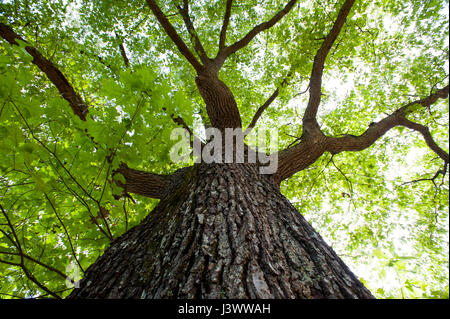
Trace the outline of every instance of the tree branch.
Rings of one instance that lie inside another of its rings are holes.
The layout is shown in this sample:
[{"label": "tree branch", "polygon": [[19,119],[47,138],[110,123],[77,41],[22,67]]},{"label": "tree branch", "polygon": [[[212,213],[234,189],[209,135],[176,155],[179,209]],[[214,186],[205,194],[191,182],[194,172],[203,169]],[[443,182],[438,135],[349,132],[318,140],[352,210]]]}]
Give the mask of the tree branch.
[{"label": "tree branch", "polygon": [[389,130],[397,126],[405,126],[420,132],[424,137],[428,146],[447,163],[450,156],[438,146],[434,141],[427,127],[413,122],[407,119],[406,116],[414,111],[411,109],[416,105],[427,107],[434,103],[439,99],[444,99],[448,97],[449,91],[448,85],[423,99],[414,101],[405,105],[394,112],[377,123],[372,123],[366,131],[362,135],[358,136],[349,135],[337,138],[335,137],[326,137],[326,150],[334,154],[344,151],[360,151],[369,147]]},{"label": "tree branch", "polygon": [[[179,116],[174,116],[176,115],[172,114],[170,116],[174,123],[182,127],[189,132],[190,135],[193,135],[193,132],[183,119],[183,118]],[[165,111],[165,108],[164,109]]]},{"label": "tree branch", "polygon": [[279,152],[278,171],[272,177],[275,183],[279,183],[285,179],[313,164],[324,152],[329,152],[334,155],[344,151],[361,151],[371,146],[381,137],[391,129],[397,126],[405,126],[416,130],[424,135],[427,145],[447,163],[449,162],[449,155],[437,145],[431,136],[427,127],[410,121],[405,117],[413,111],[416,105],[427,107],[434,103],[439,99],[444,99],[448,97],[449,93],[449,85],[420,100],[414,101],[403,106],[387,117],[376,123],[371,123],[366,131],[359,136],[351,135],[346,135],[342,137],[332,137],[326,136],[321,132],[318,134],[303,136],[300,143],[290,148],[285,149]]},{"label": "tree branch", "polygon": [[[49,80],[53,83],[60,93],[63,98],[68,101],[73,111],[81,120],[85,121],[88,111],[88,107],[77,92],[73,88],[67,79],[53,63],[40,54],[40,52],[35,48],[31,46],[26,46],[25,49],[33,58],[32,63],[36,65],[41,71],[45,73]],[[19,45],[17,40],[27,42],[14,32],[12,28],[0,22],[0,36],[13,45]]]},{"label": "tree branch", "polygon": [[[183,118],[179,116],[174,116],[176,115],[172,114],[169,116],[171,117],[173,122],[178,125],[182,127],[189,133],[190,139],[190,145],[192,149],[194,146],[194,141],[196,141],[197,140],[201,146],[201,147],[205,146],[204,142],[196,136],[192,130],[186,123],[183,119]],[[165,112],[165,108],[163,108],[164,110]]]},{"label": "tree branch", "polygon": [[226,34],[230,19],[231,13],[231,7],[233,0],[227,0],[225,12],[222,26],[219,39],[219,52],[222,51],[226,44]]},{"label": "tree branch", "polygon": [[[120,187],[124,188],[124,191],[127,192],[133,193],[147,197],[160,199],[164,196],[164,191],[170,182],[171,175],[163,175],[146,172],[133,169],[129,168],[125,163],[122,163],[118,169],[113,172],[113,177],[114,182]],[[114,178],[114,176],[119,173],[124,176],[126,181],[125,184],[118,180]]]},{"label": "tree branch", "polygon": [[177,7],[182,17],[186,27],[190,35],[193,40],[194,48],[197,53],[199,56],[204,66],[210,64],[210,60],[206,53],[206,52],[199,39],[191,19],[189,15],[189,5],[187,0],[184,0],[184,4],[183,7],[179,6]]},{"label": "tree branch", "polygon": [[13,241],[13,243],[17,248],[19,252],[20,259],[20,263],[7,262],[7,261],[0,260],[0,262],[8,264],[15,266],[21,267],[25,274],[27,278],[33,282],[40,288],[52,296],[58,299],[60,299],[60,297],[56,294],[50,290],[44,285],[38,281],[25,265],[24,260],[24,253],[17,235],[13,226],[6,212],[1,204],[0,205],[0,209],[6,220],[12,232],[15,239],[15,244]]},{"label": "tree branch", "polygon": [[447,153],[440,147],[437,144],[434,140],[430,132],[428,127],[421,124],[417,123],[411,121],[406,118],[402,117],[401,119],[400,117],[400,125],[404,126],[411,129],[421,133],[424,138],[425,141],[429,148],[433,151],[443,160],[447,163],[449,162],[449,154]]},{"label": "tree branch", "polygon": [[[22,255],[24,258],[29,260],[49,270],[54,272],[64,279],[66,279],[68,276],[61,271],[36,259],[33,257],[22,253]],[[0,254],[18,256],[20,256],[20,254],[11,252],[0,251]],[[20,266],[20,264],[14,263],[13,264],[13,265],[18,266]]]},{"label": "tree branch", "polygon": [[80,263],[75,251],[73,244],[67,229],[61,218],[59,216],[55,207],[53,203],[50,199],[46,193],[44,193],[45,197],[49,203],[57,218],[63,228],[68,240],[68,242],[72,252],[72,254],[78,265],[83,272],[84,273],[85,272],[83,268]]},{"label": "tree branch", "polygon": [[[190,146],[193,147],[194,140],[198,140],[202,146],[203,148],[204,143],[196,136],[192,130],[187,124],[181,116],[175,116],[174,114],[170,114],[170,116],[173,122],[178,125],[185,129],[189,134],[190,137],[192,137],[192,139],[190,139]],[[164,111],[166,111],[166,108],[163,108]]]},{"label": "tree branch", "polygon": [[325,152],[325,148],[323,146],[323,141],[315,140],[310,138],[301,139],[300,143],[290,148],[285,149],[279,152],[278,159],[278,168],[276,173],[271,177],[275,185],[279,185],[284,180],[298,172],[305,169],[314,163]]},{"label": "tree branch", "polygon": [[161,10],[157,4],[155,0],[147,0],[147,4],[167,34],[171,39],[177,47],[180,52],[188,61],[194,68],[198,72],[196,73],[200,73],[205,69],[196,58],[178,34],[175,29],[167,18]]},{"label": "tree branch", "polygon": [[119,38],[118,34],[116,32],[115,34],[116,38],[120,41],[119,45],[119,49],[125,65],[128,69],[130,67],[130,63],[123,44],[123,40]]},{"label": "tree branch", "polygon": [[447,171],[448,163],[447,161],[444,165],[443,169],[439,169],[431,178],[422,178],[406,182],[402,183],[400,186],[400,187],[404,186],[408,184],[418,183],[424,181],[431,181],[435,187],[436,188],[438,187],[435,181],[440,175],[442,175],[444,179]]},{"label": "tree branch", "polygon": [[254,116],[250,124],[249,123],[248,129],[252,129],[255,127],[256,123],[265,110],[266,109],[270,106],[272,102],[276,99],[279,93],[279,89],[277,88],[272,95],[268,98],[264,104],[259,107]]},{"label": "tree branch", "polygon": [[[279,94],[279,88],[276,88],[273,94],[268,98],[264,104],[259,107],[247,129],[249,130],[253,129],[256,124],[256,123],[262,114],[271,104],[278,96]],[[285,87],[283,86],[289,85],[289,78],[293,75],[290,71],[285,78],[283,80],[280,85],[280,87]],[[309,89],[309,87],[303,92],[298,93],[293,97],[295,97],[304,93]]]},{"label": "tree branch", "polygon": [[91,54],[83,50],[80,50],[79,53],[87,56],[91,55],[91,56],[96,58],[100,63],[106,67],[111,71],[113,75],[117,76],[115,71],[111,65],[107,63],[106,62],[101,56],[93,54]]},{"label": "tree branch", "polygon": [[321,98],[322,76],[326,58],[332,46],[340,32],[343,26],[355,0],[347,0],[340,9],[338,16],[331,30],[324,40],[321,47],[317,52],[315,56],[309,85],[310,97],[304,114],[303,123],[304,130],[309,130],[310,131],[319,129],[316,118],[317,113]]},{"label": "tree branch", "polygon": [[240,40],[228,47],[224,47],[220,50],[218,56],[224,54],[225,58],[248,45],[254,37],[255,37],[260,33],[272,27],[286,15],[290,11],[297,1],[298,0],[290,0],[284,8],[275,15],[268,21],[260,24],[255,27],[246,35]]},{"label": "tree branch", "polygon": [[[73,175],[70,171],[64,164],[54,151],[53,151],[44,143],[40,140],[31,128],[25,117],[15,103],[11,99],[10,102],[15,108],[24,122],[30,133],[33,139],[35,139],[46,151],[52,155],[67,174],[72,180],[84,193],[86,195],[92,200],[96,203],[101,211],[100,201],[95,199],[80,183]],[[106,220],[105,222],[108,232],[107,234],[97,222],[96,224],[102,233],[104,233],[111,241],[113,238]],[[85,202],[82,196],[78,195],[73,191],[73,195],[83,203],[90,213],[89,205]],[[72,192],[72,190],[68,187],[64,181],[64,178],[60,175],[61,178],[66,187]],[[55,171],[59,174],[59,171],[54,167]]]},{"label": "tree branch", "polygon": [[0,209],[2,213],[6,220],[9,227],[10,228],[14,238],[14,240],[9,236],[6,237],[15,245],[18,250],[21,258],[21,266],[23,263],[23,251],[19,240],[14,227],[5,210],[1,204],[0,205]]},{"label": "tree branch", "polygon": [[124,61],[124,63],[128,69],[130,67],[130,63],[125,51],[125,49],[122,42],[121,44],[120,42],[119,47],[120,51]]}]

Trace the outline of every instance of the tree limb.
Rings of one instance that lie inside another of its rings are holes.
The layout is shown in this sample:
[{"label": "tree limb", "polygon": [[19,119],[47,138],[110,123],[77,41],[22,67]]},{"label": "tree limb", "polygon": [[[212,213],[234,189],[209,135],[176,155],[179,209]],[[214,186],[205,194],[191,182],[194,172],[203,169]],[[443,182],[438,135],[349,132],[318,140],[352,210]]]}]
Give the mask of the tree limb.
[{"label": "tree limb", "polygon": [[[279,88],[276,88],[273,94],[268,98],[264,104],[259,107],[254,116],[251,122],[248,127],[249,130],[253,129],[256,124],[256,123],[262,114],[271,104],[278,96],[279,94]],[[280,85],[280,87],[283,87],[289,84],[289,78],[293,75],[290,71],[285,78],[283,80]],[[302,94],[306,92],[309,88],[309,85],[308,88],[303,92],[297,93],[294,97]]]},{"label": "tree limb", "polygon": [[340,32],[345,22],[355,0],[347,0],[341,8],[331,30],[324,40],[320,48],[315,55],[309,86],[310,97],[304,114],[303,125],[305,131],[310,130],[319,129],[316,118],[317,113],[321,98],[322,76],[326,58],[332,46]]},{"label": "tree limb", "polygon": [[[118,169],[113,173],[113,177],[114,182],[120,187],[124,188],[124,191],[127,192],[133,193],[147,197],[160,199],[164,196],[164,191],[170,182],[170,175],[163,175],[146,172],[133,169],[129,168],[125,163],[122,163]],[[119,173],[124,176],[126,181],[125,184],[118,180],[119,179],[114,179],[114,176]]]},{"label": "tree limb", "polygon": [[279,185],[284,180],[290,177],[296,173],[307,168],[320,158],[325,151],[323,145],[323,141],[315,140],[308,138],[303,138],[299,143],[292,147],[278,152],[278,168],[276,173],[272,177],[274,184]]},{"label": "tree limb", "polygon": [[183,7],[179,6],[177,7],[182,17],[186,27],[190,35],[193,40],[194,48],[197,53],[199,56],[202,62],[205,66],[209,64],[210,60],[206,53],[206,52],[196,32],[193,24],[191,19],[189,15],[189,5],[187,0],[184,0],[184,4]]},{"label": "tree limb", "polygon": [[2,213],[6,220],[9,227],[10,228],[14,238],[14,240],[9,236],[6,237],[15,245],[18,250],[21,258],[21,260],[20,264],[23,265],[23,259],[24,259],[23,255],[23,251],[19,240],[14,227],[5,210],[1,204],[0,205],[0,209]]},{"label": "tree limb", "polygon": [[427,107],[434,103],[439,99],[444,99],[448,97],[449,93],[449,85],[424,98],[407,104],[396,110],[395,112],[376,123],[371,123],[366,131],[359,136],[351,135],[346,135],[342,137],[334,137],[326,136],[320,131],[316,134],[303,136],[300,143],[290,148],[285,149],[279,152],[278,168],[277,173],[272,176],[274,182],[278,183],[313,164],[324,152],[329,152],[332,154],[337,154],[344,151],[361,151],[371,146],[381,137],[391,129],[397,126],[405,126],[413,129],[419,132],[424,136],[428,146],[447,163],[449,162],[449,155],[436,144],[431,135],[427,127],[410,121],[405,117],[412,112],[411,108],[416,105]]},{"label": "tree limb", "polygon": [[119,38],[118,34],[116,32],[115,34],[117,39],[120,41],[119,45],[119,49],[125,65],[128,69],[130,67],[130,63],[123,44],[123,40]]},{"label": "tree limb", "polygon": [[400,125],[404,126],[411,129],[421,133],[428,147],[433,151],[443,160],[447,163],[449,162],[449,154],[447,153],[440,147],[437,144],[434,140],[427,126],[417,123],[411,121],[406,118],[402,117],[404,118],[400,118]]},{"label": "tree limb", "polygon": [[277,88],[272,95],[268,98],[264,104],[259,107],[254,116],[250,124],[249,123],[248,129],[252,129],[255,127],[256,123],[265,110],[266,109],[270,106],[272,102],[276,99],[279,93],[279,89]]},{"label": "tree limb", "polygon": [[226,43],[226,34],[230,19],[231,13],[231,7],[233,0],[227,0],[225,12],[222,26],[219,39],[219,53],[225,47]]},{"label": "tree limb", "polygon": [[[193,147],[194,140],[198,140],[202,146],[203,148],[204,143],[196,136],[192,130],[187,124],[181,116],[175,116],[174,114],[170,114],[170,116],[173,122],[178,125],[185,129],[189,134],[190,138],[191,136],[192,138],[190,141],[190,146]],[[166,108],[163,108],[164,111],[166,111]]]},{"label": "tree limb", "polygon": [[[172,114],[170,116],[174,123],[182,127],[189,132],[190,135],[193,135],[193,132],[183,119],[183,118],[179,116],[174,116],[176,115]],[[165,108],[164,109],[165,111]]]},{"label": "tree limb", "polygon": [[[35,48],[31,46],[26,46],[25,49],[33,58],[32,63],[36,65],[41,71],[45,73],[49,80],[53,83],[60,93],[63,98],[68,101],[73,111],[81,120],[85,121],[88,110],[88,106],[74,89],[67,79],[53,63],[47,59]],[[17,40],[27,42],[14,32],[12,28],[0,22],[0,36],[13,45],[18,45]]]},{"label": "tree limb", "polygon": [[242,122],[238,106],[232,92],[228,86],[219,79],[216,75],[211,77],[199,75],[195,79],[198,90],[206,105],[206,110],[212,126],[221,130],[225,130],[225,128],[238,128],[242,127]]},{"label": "tree limb", "polygon": [[366,131],[362,135],[358,136],[349,135],[337,138],[335,137],[326,137],[326,150],[334,154],[344,151],[360,151],[369,147],[389,130],[397,126],[404,126],[415,130],[419,132],[423,135],[428,146],[447,163],[449,160],[449,155],[438,146],[434,141],[427,127],[413,122],[407,119],[405,116],[412,112],[411,107],[415,105],[420,105],[423,107],[427,107],[434,103],[440,98],[444,99],[448,97],[449,91],[449,85],[439,90],[423,99],[414,101],[405,105],[397,110],[395,112],[376,123],[372,123]]},{"label": "tree limb", "polygon": [[435,181],[440,175],[442,175],[444,179],[447,171],[448,163],[447,161],[444,165],[443,169],[439,169],[431,178],[421,178],[414,180],[402,183],[400,186],[401,187],[406,185],[425,181],[431,181],[436,188],[438,187]]},{"label": "tree limb", "polygon": [[93,54],[91,54],[83,50],[79,50],[80,54],[81,54],[89,56],[90,55],[96,58],[100,63],[106,67],[111,71],[113,75],[117,76],[115,71],[112,66],[105,61],[101,56]]},{"label": "tree limb", "polygon": [[227,57],[232,54],[248,45],[254,37],[255,37],[260,33],[272,27],[286,15],[290,11],[297,1],[298,0],[291,0],[283,9],[276,14],[268,21],[262,23],[256,26],[240,40],[228,47],[224,47],[220,50],[218,55],[224,55]]},{"label": "tree limb", "polygon": [[188,61],[194,68],[198,72],[196,73],[201,73],[204,69],[204,68],[189,49],[170,22],[161,10],[157,4],[155,0],[147,0],[147,4],[167,34],[171,39],[177,47],[180,52]]},{"label": "tree limb", "polygon": [[125,64],[127,68],[130,67],[130,63],[125,51],[125,49],[122,42],[121,44],[120,42],[119,47],[120,51],[124,61],[124,65]]},{"label": "tree limb", "polygon": [[[76,179],[70,171],[61,160],[54,151],[51,150],[45,143],[40,140],[31,128],[25,117],[15,103],[11,99],[10,102],[15,108],[24,122],[30,133],[33,139],[35,139],[46,151],[52,155],[67,174],[72,180],[83,192],[87,196],[96,203],[101,211],[100,201],[96,199],[88,192],[86,188],[82,186],[80,182]],[[96,223],[99,229],[103,233],[111,240],[113,239],[112,234],[105,219],[106,228],[107,226],[108,233],[106,233],[100,225]],[[85,206],[91,214],[89,207],[89,205],[84,201],[83,197],[78,195],[74,191],[73,195],[86,205]],[[72,190],[64,183],[64,178],[60,175],[61,178],[66,187],[72,192]],[[59,174],[58,169],[54,168],[57,173]]]}]

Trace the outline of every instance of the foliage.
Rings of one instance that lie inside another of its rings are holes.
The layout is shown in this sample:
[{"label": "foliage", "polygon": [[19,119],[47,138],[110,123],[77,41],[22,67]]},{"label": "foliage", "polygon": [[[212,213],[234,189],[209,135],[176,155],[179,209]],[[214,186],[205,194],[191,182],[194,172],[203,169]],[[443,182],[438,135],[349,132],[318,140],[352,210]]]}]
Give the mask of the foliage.
[{"label": "foliage", "polygon": [[[177,51],[143,1],[117,1],[13,0],[0,3],[0,21],[10,26],[63,72],[89,105],[89,118],[85,123],[73,115],[68,104],[35,65],[23,45],[14,47],[5,41],[0,42],[0,213],[0,293],[2,297],[46,297],[50,293],[43,286],[63,297],[70,293],[65,277],[73,266],[82,272],[100,256],[111,240],[137,224],[151,211],[157,201],[145,197],[119,198],[122,190],[111,181],[111,174],[123,161],[130,167],[162,174],[175,171],[181,165],[170,162],[169,151],[174,142],[169,137],[176,125],[169,116],[176,113],[201,136],[203,103],[194,83],[195,72]],[[392,131],[370,148],[358,153],[325,154],[314,164],[282,184],[282,191],[362,279],[376,296],[388,298],[448,298],[448,186],[448,173],[435,174],[443,167],[418,134],[401,127]],[[444,0],[377,1],[357,1],[325,64],[323,99],[319,114],[320,125],[328,135],[361,134],[368,126],[412,100],[425,96],[448,83],[448,2]],[[234,94],[245,126],[249,124],[257,108],[279,87],[279,97],[265,112],[257,126],[279,129],[279,149],[285,148],[301,135],[301,118],[307,103],[306,91],[315,53],[329,30],[343,1],[307,0],[299,2],[287,16],[226,61],[220,76]],[[226,43],[235,43],[256,24],[267,20],[286,3],[280,0],[234,1]],[[207,53],[215,57],[226,1],[191,1],[190,14]],[[436,142],[448,152],[448,99],[409,115],[429,127]],[[176,8],[177,1],[167,0],[160,6],[188,44],[189,35]],[[127,67],[119,48],[122,43],[132,68]]]}]

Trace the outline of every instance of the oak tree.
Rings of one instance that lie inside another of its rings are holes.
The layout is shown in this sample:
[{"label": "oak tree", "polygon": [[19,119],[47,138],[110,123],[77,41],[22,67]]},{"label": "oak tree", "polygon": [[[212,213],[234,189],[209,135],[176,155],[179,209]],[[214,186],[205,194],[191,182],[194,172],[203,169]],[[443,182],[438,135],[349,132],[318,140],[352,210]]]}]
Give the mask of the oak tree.
[{"label": "oak tree", "polygon": [[[117,1],[12,0],[1,3],[0,30],[0,133],[1,137],[0,292],[2,297],[107,298],[359,298],[388,297],[448,297],[448,2],[444,0],[420,1],[303,0]],[[212,128],[222,135],[231,129],[244,132],[233,139],[222,139],[218,146],[236,152],[212,163],[192,155],[192,149],[184,150],[184,162],[173,161],[176,127],[186,130],[190,144],[206,150],[211,139],[205,132]],[[263,148],[251,135],[266,131],[278,140],[277,149]],[[262,174],[264,155],[276,162],[276,171]],[[361,270],[363,265],[373,266],[372,273],[356,276],[349,268]],[[398,281],[400,285],[390,289],[373,278]],[[236,153],[240,142],[245,142],[243,155]]]}]

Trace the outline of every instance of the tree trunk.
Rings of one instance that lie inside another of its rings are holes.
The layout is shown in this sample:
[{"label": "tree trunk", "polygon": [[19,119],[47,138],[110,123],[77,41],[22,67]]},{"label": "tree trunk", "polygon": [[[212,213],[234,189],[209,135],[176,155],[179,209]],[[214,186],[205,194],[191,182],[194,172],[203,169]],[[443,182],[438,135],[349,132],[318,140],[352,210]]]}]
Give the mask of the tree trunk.
[{"label": "tree trunk", "polygon": [[371,294],[311,226],[270,181],[266,175],[260,175],[255,164],[200,164],[182,171],[172,189],[142,223],[115,240],[102,256],[88,269],[80,283],[80,288],[74,289],[69,298],[374,298]]}]

